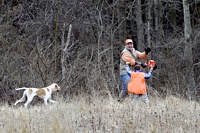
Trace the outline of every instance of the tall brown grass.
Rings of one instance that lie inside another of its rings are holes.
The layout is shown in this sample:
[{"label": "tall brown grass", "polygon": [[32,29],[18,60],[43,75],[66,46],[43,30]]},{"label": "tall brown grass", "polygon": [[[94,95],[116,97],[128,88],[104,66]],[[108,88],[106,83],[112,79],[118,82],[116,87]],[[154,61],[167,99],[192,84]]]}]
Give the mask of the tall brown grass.
[{"label": "tall brown grass", "polygon": [[125,99],[122,103],[117,102],[117,99],[111,97],[107,98],[99,96],[100,97],[83,96],[79,96],[68,100],[61,98],[56,97],[59,102],[58,104],[50,104],[47,106],[45,106],[41,103],[35,105],[31,104],[28,109],[24,109],[23,104],[16,107],[11,106],[3,102],[0,107],[0,133],[51,133],[49,132],[58,133],[109,133],[134,133],[132,132],[141,133],[198,133],[200,130],[200,103],[188,101],[171,96],[164,98],[154,97],[150,97],[150,102],[148,107],[141,101],[132,101],[129,97]]}]

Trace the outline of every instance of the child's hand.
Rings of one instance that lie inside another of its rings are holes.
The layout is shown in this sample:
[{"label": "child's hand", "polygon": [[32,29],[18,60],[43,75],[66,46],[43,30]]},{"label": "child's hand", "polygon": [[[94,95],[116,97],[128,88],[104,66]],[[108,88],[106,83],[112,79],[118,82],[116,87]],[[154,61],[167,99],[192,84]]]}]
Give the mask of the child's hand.
[{"label": "child's hand", "polygon": [[153,70],[153,67],[150,67],[150,72],[154,71]]}]

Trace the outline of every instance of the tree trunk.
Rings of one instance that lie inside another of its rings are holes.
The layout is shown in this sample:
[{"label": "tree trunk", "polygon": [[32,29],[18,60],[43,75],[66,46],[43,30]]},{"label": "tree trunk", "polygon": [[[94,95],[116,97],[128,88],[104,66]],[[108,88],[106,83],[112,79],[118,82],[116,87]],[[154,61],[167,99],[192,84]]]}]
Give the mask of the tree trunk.
[{"label": "tree trunk", "polygon": [[137,0],[136,3],[136,18],[137,22],[136,20],[137,26],[137,39],[138,37],[137,43],[138,49],[141,50],[144,48],[144,30],[143,26],[144,26],[142,19],[142,15],[141,4],[141,0]]},{"label": "tree trunk", "polygon": [[66,65],[65,67],[66,63],[65,61],[67,49],[69,47],[70,39],[71,32],[72,26],[70,23],[69,28],[69,29],[66,44],[64,39],[65,27],[65,23],[63,26],[62,40],[62,44],[61,42],[62,46],[62,55],[61,59],[62,71],[62,80],[61,78],[60,82],[65,79],[66,73],[67,69],[66,71]]},{"label": "tree trunk", "polygon": [[172,29],[175,36],[176,33],[177,23],[176,14],[176,10],[175,9],[171,9],[170,12],[170,20],[172,27]]},{"label": "tree trunk", "polygon": [[184,28],[185,44],[186,44],[185,47],[184,56],[187,63],[188,71],[186,73],[186,79],[188,94],[189,99],[192,100],[194,97],[195,91],[194,93],[195,83],[194,76],[193,63],[192,46],[191,35],[192,31],[191,26],[190,14],[189,5],[189,1],[187,0],[183,0],[184,19]]},{"label": "tree trunk", "polygon": [[158,10],[158,0],[154,0],[154,19],[155,27],[154,31],[156,32],[154,32],[156,36],[155,37],[155,44],[157,44],[158,40],[158,35],[157,37],[158,33],[158,23],[159,25],[158,21],[159,17]]},{"label": "tree trunk", "polygon": [[[151,23],[152,19],[151,12],[152,4],[152,0],[149,0],[148,3],[148,7],[147,12],[148,12],[147,16],[148,14],[147,18],[148,16],[147,23],[147,41],[148,47],[151,47],[151,37],[152,39],[151,34],[151,30],[152,26],[151,28],[152,21]],[[150,78],[149,83],[150,87],[152,84],[152,78]],[[152,59],[151,58],[151,52],[148,56],[148,58]]]},{"label": "tree trunk", "polygon": [[151,12],[152,4],[152,0],[149,0],[148,3],[148,13],[147,26],[147,42],[149,48],[151,45],[151,23],[152,19]]}]

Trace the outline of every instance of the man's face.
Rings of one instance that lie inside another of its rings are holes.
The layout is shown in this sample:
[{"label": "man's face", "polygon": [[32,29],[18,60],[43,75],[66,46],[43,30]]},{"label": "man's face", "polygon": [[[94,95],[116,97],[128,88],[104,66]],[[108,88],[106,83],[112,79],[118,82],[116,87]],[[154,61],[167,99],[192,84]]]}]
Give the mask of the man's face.
[{"label": "man's face", "polygon": [[133,50],[133,44],[134,43],[130,42],[126,44],[126,49],[131,50]]}]

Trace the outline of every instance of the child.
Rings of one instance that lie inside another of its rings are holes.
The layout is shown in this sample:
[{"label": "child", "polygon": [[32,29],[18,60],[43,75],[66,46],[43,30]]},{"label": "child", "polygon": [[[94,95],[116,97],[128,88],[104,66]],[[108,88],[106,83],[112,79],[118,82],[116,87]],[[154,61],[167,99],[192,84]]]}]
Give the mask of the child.
[{"label": "child", "polygon": [[134,70],[135,71],[131,71],[129,66],[129,62],[126,62],[126,69],[127,73],[131,78],[129,83],[128,84],[128,92],[132,94],[133,94],[133,98],[137,100],[138,100],[140,96],[141,96],[145,103],[148,103],[149,102],[147,94],[146,86],[146,82],[145,79],[149,79],[151,77],[153,69],[155,68],[151,67],[150,66],[150,71],[147,73],[142,72],[142,68],[141,65],[135,65]]}]

